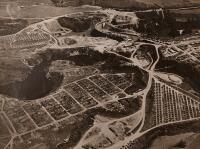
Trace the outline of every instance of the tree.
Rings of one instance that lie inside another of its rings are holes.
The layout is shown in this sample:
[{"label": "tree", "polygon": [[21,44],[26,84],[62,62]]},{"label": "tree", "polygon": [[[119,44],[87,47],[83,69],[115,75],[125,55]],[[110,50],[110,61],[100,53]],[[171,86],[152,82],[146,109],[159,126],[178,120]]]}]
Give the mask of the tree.
[{"label": "tree", "polygon": [[184,148],[186,147],[186,142],[184,140],[181,140],[173,147]]}]

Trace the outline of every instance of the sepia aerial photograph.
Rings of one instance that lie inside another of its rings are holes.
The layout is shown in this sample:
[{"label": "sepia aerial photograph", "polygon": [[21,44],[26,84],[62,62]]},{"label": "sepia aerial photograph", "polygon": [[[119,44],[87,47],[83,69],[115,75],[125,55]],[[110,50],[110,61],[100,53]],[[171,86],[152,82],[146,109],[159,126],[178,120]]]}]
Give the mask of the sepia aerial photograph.
[{"label": "sepia aerial photograph", "polygon": [[200,149],[200,0],[0,0],[0,149]]}]

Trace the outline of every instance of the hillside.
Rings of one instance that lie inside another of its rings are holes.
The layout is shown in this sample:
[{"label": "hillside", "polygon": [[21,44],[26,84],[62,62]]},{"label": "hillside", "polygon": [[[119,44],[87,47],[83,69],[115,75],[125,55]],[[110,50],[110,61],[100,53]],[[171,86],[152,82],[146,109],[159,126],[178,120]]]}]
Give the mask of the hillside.
[{"label": "hillside", "polygon": [[119,8],[123,9],[127,8],[138,9],[159,8],[159,7],[168,8],[172,8],[187,7],[196,6],[200,5],[200,0],[167,0],[169,1],[163,0],[52,0],[53,3],[58,6],[70,6],[89,5],[95,5],[104,7],[115,8]]},{"label": "hillside", "polygon": [[0,5],[5,5],[13,3],[17,3],[24,6],[29,5],[30,6],[31,5],[44,4],[49,5],[47,4],[52,4],[51,0],[33,0],[35,1],[31,0],[1,0],[0,3]]}]

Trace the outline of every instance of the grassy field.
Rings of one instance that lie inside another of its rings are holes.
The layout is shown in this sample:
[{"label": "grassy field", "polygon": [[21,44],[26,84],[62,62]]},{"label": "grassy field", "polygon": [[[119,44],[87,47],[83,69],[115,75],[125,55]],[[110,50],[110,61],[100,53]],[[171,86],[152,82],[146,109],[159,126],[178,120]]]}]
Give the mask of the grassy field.
[{"label": "grassy field", "polygon": [[41,4],[41,3],[46,4],[52,4],[51,0],[1,0],[0,2],[1,6],[3,3],[5,5],[9,3],[15,3],[16,2],[20,4],[26,5],[30,5]]},{"label": "grassy field", "polygon": [[155,6],[159,6],[164,8],[173,7],[186,7],[199,4],[200,6],[200,0],[167,0],[169,1],[165,0],[131,0],[131,1],[135,2],[133,1],[141,3],[150,7],[154,5]]},{"label": "grassy field", "polygon": [[180,10],[171,10],[169,11],[175,14],[188,15],[200,15],[200,8],[198,8],[194,9],[196,8],[192,9]]},{"label": "grassy field", "polygon": [[192,133],[183,133],[185,134],[181,134],[172,136],[163,136],[159,137],[153,141],[153,142],[149,149],[177,149],[181,148],[188,149],[199,149],[199,144],[200,134]]},{"label": "grassy field", "polygon": [[[20,10],[16,11],[12,11],[12,9],[9,13],[6,5],[1,5],[1,1],[0,4],[0,18],[8,17],[19,18],[19,19],[26,18],[45,18],[43,19],[54,17],[63,15],[77,12],[92,11],[100,9],[97,7],[89,6],[71,7],[56,7],[52,5],[33,5],[21,7]],[[19,6],[21,6],[20,4]]]}]

